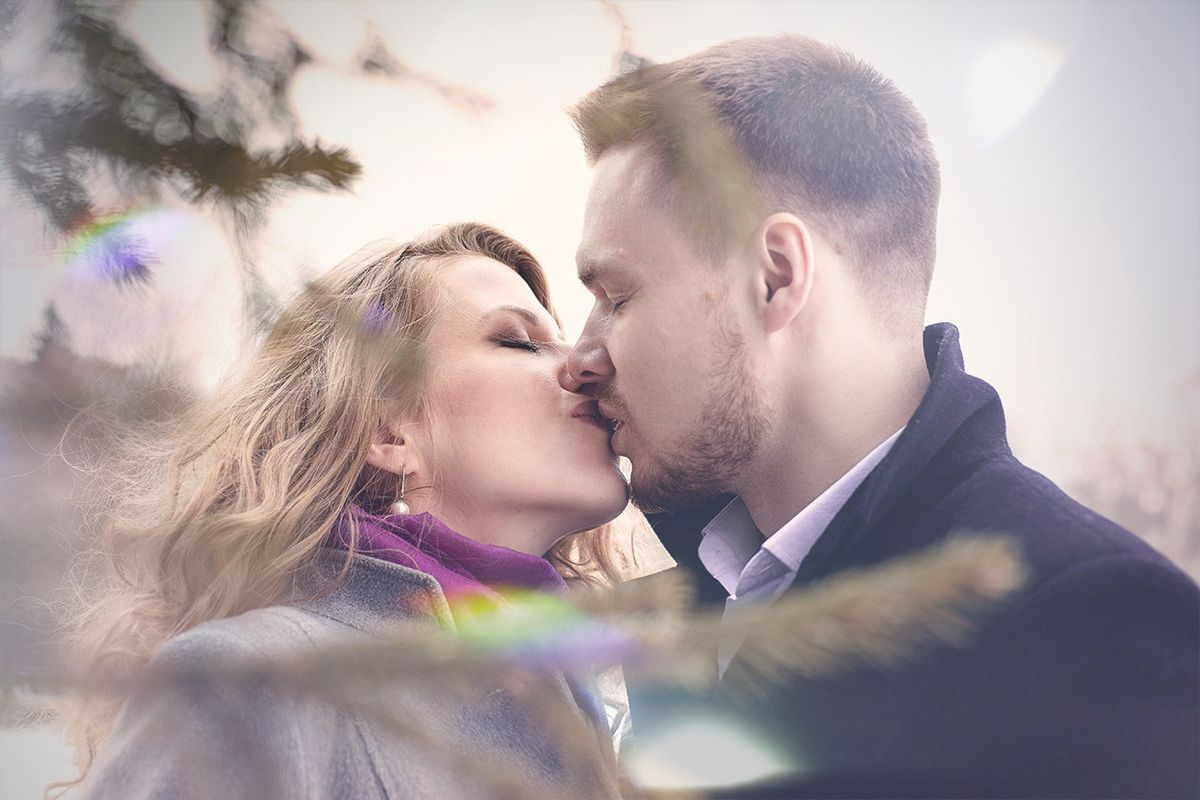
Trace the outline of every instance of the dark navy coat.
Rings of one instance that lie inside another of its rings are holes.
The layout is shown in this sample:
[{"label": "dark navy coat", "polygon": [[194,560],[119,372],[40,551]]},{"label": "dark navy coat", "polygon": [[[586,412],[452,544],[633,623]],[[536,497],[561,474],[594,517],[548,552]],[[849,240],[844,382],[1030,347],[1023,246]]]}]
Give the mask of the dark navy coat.
[{"label": "dark navy coat", "polygon": [[[1001,402],[993,387],[965,372],[956,327],[939,323],[924,332],[931,387],[891,451],[860,486],[804,559],[791,592],[845,570],[899,558],[964,532],[1006,533],[1016,538],[1032,578],[1024,589],[985,619],[968,648],[934,648],[909,664],[890,670],[857,668],[823,681],[796,679],[768,688],[763,699],[734,705],[721,686],[712,694],[671,694],[629,679],[634,742],[648,737],[678,712],[698,709],[733,715],[784,750],[803,768],[785,779],[724,792],[743,797],[1200,797],[1200,594],[1194,582],[1141,539],[1072,500],[1048,479],[1017,461],[1008,446]],[[704,569],[696,555],[701,530],[728,498],[650,520],[672,556],[698,580],[700,603],[723,603],[727,593]]]}]

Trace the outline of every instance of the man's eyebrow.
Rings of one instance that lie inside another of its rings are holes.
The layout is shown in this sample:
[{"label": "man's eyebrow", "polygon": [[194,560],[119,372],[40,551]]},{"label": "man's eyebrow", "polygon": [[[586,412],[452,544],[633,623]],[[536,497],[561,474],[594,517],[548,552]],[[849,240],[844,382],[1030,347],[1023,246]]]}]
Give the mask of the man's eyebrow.
[{"label": "man's eyebrow", "polygon": [[598,277],[596,268],[591,265],[586,267],[581,267],[578,273],[578,278],[585,288],[590,290],[597,281]]},{"label": "man's eyebrow", "polygon": [[592,258],[582,255],[577,255],[578,273],[578,278],[585,288],[591,290],[601,277],[613,271],[613,265],[605,260]]}]

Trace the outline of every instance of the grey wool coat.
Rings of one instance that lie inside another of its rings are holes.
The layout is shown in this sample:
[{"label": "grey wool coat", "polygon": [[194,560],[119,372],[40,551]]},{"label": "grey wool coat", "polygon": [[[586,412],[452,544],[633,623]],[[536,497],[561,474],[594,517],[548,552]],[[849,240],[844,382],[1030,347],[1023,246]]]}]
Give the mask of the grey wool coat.
[{"label": "grey wool coat", "polygon": [[[163,800],[170,798],[297,800],[304,798],[364,799],[529,797],[594,798],[617,796],[606,730],[577,702],[561,672],[538,673],[538,696],[562,699],[566,713],[579,716],[596,740],[595,753],[564,752],[559,734],[520,699],[502,689],[476,688],[470,699],[395,682],[368,695],[368,708],[331,702],[327,695],[284,688],[267,675],[271,665],[332,643],[345,643],[421,626],[453,630],[454,623],[439,584],[428,574],[357,553],[344,580],[336,589],[316,599],[255,610],[236,617],[209,621],[168,641],[152,659],[145,675],[186,675],[164,684],[142,683],[130,693],[83,786],[89,800]],[[301,582],[307,597],[321,588],[344,562],[345,554],[327,549]],[[257,678],[238,680],[212,677],[210,667],[241,663],[259,668]],[[497,784],[487,776],[503,775],[517,783]],[[390,713],[403,722],[403,730],[388,722]]]}]

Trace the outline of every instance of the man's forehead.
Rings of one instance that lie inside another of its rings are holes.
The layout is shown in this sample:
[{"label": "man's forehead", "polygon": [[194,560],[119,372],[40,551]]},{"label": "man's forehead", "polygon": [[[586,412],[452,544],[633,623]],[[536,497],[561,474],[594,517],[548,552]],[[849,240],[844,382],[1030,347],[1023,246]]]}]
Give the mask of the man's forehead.
[{"label": "man's forehead", "polygon": [[[645,235],[647,226],[653,227],[657,222],[657,215],[652,207],[647,204],[642,180],[629,177],[632,170],[626,161],[627,157],[619,153],[606,154],[598,164],[586,208],[581,241],[576,253],[576,260],[579,276],[587,284],[590,277],[609,277],[629,268],[629,263],[637,261],[636,254],[630,253],[630,248],[641,249],[643,244],[639,239]],[[608,158],[621,159],[622,166],[615,167],[613,171],[604,171]]]},{"label": "man's forehead", "polygon": [[660,187],[658,162],[644,144],[634,143],[616,147],[604,153],[595,164],[588,206],[598,211],[607,205],[625,208],[642,204]]}]

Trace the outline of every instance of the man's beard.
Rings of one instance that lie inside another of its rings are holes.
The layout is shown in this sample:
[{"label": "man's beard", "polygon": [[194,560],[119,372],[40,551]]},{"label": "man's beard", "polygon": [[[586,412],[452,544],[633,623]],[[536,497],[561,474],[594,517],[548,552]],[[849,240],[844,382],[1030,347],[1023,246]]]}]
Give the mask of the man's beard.
[{"label": "man's beard", "polygon": [[722,366],[712,376],[707,400],[693,428],[673,451],[644,457],[642,465],[634,465],[631,484],[631,499],[644,513],[675,511],[726,492],[755,455],[768,427],[765,396],[761,385],[749,368],[743,340],[728,309],[721,309],[713,318],[717,347],[713,358]]}]

